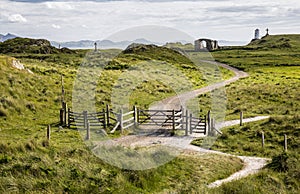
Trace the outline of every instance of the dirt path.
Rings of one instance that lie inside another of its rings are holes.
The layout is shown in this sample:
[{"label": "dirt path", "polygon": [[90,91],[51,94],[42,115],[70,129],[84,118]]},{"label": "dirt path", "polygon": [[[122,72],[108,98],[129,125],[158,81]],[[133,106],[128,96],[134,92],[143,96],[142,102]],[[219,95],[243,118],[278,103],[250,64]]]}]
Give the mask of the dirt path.
[{"label": "dirt path", "polygon": [[[133,148],[138,147],[144,147],[161,145],[164,146],[171,146],[180,150],[187,151],[194,151],[204,153],[208,153],[225,155],[237,157],[243,161],[244,165],[243,169],[233,174],[227,178],[222,180],[218,180],[208,185],[209,188],[217,187],[224,183],[239,179],[255,173],[264,167],[269,159],[263,158],[243,156],[237,156],[217,151],[209,150],[196,146],[189,144],[197,137],[186,136],[178,137],[174,137],[154,135],[129,135],[131,136],[126,136],[116,139],[110,140],[106,142],[101,142],[105,144],[120,145]],[[230,70],[235,73],[235,76],[227,80],[207,86],[203,88],[190,92],[185,93],[178,96],[171,97],[164,100],[151,106],[150,109],[177,109],[180,103],[184,103],[191,99],[203,94],[224,86],[236,81],[241,78],[247,77],[248,74],[235,68],[229,66],[225,64],[215,62],[205,61],[225,68]],[[220,129],[224,127],[234,126],[239,124],[239,120],[233,120],[231,121],[225,121],[219,124],[218,128]],[[252,122],[269,118],[268,116],[261,116],[259,117],[244,119],[243,123],[244,122]]]},{"label": "dirt path", "polygon": [[200,95],[203,94],[210,92],[218,88],[221,88],[242,78],[244,78],[248,76],[248,74],[235,68],[225,64],[217,62],[211,61],[204,61],[202,62],[210,63],[214,65],[220,66],[234,72],[235,75],[229,79],[224,81],[219,82],[205,87],[195,90],[174,96],[163,100],[158,103],[151,106],[150,109],[163,109],[167,110],[174,109],[179,109],[181,104],[184,104],[191,99],[195,98]]},{"label": "dirt path", "polygon": [[[185,104],[189,100],[194,98],[200,95],[214,90],[215,89],[223,87],[238,80],[242,78],[248,77],[247,73],[225,64],[216,62],[208,61],[203,61],[205,62],[220,66],[234,72],[235,76],[227,80],[207,86],[203,88],[190,92],[185,93],[178,96],[168,98],[164,100],[160,103],[158,105],[164,104],[165,109],[176,109],[180,103]],[[243,161],[244,165],[243,169],[233,174],[226,179],[218,180],[208,185],[209,188],[217,187],[224,183],[239,179],[255,173],[264,167],[269,159],[263,158],[243,156],[234,156],[239,158]],[[193,150],[199,152],[206,153],[223,154],[233,156],[233,155],[228,154],[216,151],[206,150],[197,146],[190,145],[192,139],[186,138],[182,138],[178,139],[174,139],[166,142],[170,145],[183,149]],[[215,126],[219,129],[231,126],[238,125],[240,121],[238,120],[234,120],[230,121],[225,121],[218,124],[220,126]],[[269,118],[269,116],[258,116],[260,117],[248,118],[243,120],[244,123],[257,121]],[[163,142],[161,139],[157,142]],[[153,109],[158,108],[154,106]]]}]

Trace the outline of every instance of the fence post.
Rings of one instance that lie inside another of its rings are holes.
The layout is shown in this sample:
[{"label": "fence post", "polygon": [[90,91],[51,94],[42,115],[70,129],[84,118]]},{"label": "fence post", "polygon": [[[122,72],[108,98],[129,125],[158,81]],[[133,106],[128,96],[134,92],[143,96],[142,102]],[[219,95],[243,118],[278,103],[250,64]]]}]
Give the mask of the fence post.
[{"label": "fence post", "polygon": [[211,111],[209,110],[207,115],[207,119],[208,125],[207,124],[208,129],[207,134],[209,136],[211,132]]},{"label": "fence post", "polygon": [[67,103],[65,103],[65,105],[64,110],[65,108],[64,117],[64,126],[68,125],[67,124],[67,120],[68,116],[67,117],[68,113],[67,111],[68,107],[67,109]]},{"label": "fence post", "polygon": [[86,127],[87,132],[86,136],[86,140],[90,140],[90,124],[91,123],[87,122],[87,129]]},{"label": "fence post", "polygon": [[134,126],[136,127],[138,124],[138,117],[137,108],[135,105],[133,108],[134,114],[133,112],[134,116],[133,114],[134,118]]},{"label": "fence post", "polygon": [[107,126],[111,125],[110,124],[110,111],[108,103],[106,106],[106,117],[107,121],[105,122],[107,122]]},{"label": "fence post", "polygon": [[120,112],[119,116],[120,126],[121,132],[123,135],[123,109],[121,109]]},{"label": "fence post", "polygon": [[84,127],[86,130],[87,126],[87,111],[83,111],[84,123]]},{"label": "fence post", "polygon": [[60,110],[60,125],[63,126],[64,124],[64,110],[62,107]]},{"label": "fence post", "polygon": [[192,116],[193,116],[191,112],[190,114],[189,123],[190,134],[192,134],[193,129],[192,124],[192,119],[193,121]]},{"label": "fence post", "polygon": [[70,127],[70,114],[71,110],[72,109],[68,108],[68,118],[67,125],[69,129]]},{"label": "fence post", "polygon": [[188,116],[189,113],[187,109],[186,112],[185,119],[186,123],[185,134],[185,136],[188,136],[189,126],[189,118],[188,120],[189,116],[188,118],[189,114]]},{"label": "fence post", "polygon": [[262,132],[262,148],[264,148],[265,143],[265,139],[264,132]]},{"label": "fence post", "polygon": [[172,113],[172,133],[174,136],[175,132],[175,111],[173,108]]},{"label": "fence post", "polygon": [[105,130],[107,128],[106,123],[106,116],[105,109],[102,110],[103,116],[103,126]]},{"label": "fence post", "polygon": [[285,133],[284,138],[284,150],[286,153],[287,149],[287,135]]},{"label": "fence post", "polygon": [[240,126],[243,126],[243,112],[241,110],[240,115]]},{"label": "fence post", "polygon": [[207,117],[206,119],[207,116],[205,114],[204,119],[205,126],[204,131],[204,135],[207,135]]},{"label": "fence post", "polygon": [[140,122],[140,109],[138,107],[137,112],[137,123],[139,126]]},{"label": "fence post", "polygon": [[51,126],[49,124],[47,127],[47,140],[50,140],[51,134]]}]

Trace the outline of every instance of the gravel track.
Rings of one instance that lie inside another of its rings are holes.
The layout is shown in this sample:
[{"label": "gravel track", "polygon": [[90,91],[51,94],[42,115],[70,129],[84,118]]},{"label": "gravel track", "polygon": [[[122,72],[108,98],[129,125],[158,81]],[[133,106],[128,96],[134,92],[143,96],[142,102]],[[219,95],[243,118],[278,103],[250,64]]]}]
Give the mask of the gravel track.
[{"label": "gravel track", "polygon": [[[240,158],[243,161],[244,165],[243,169],[233,174],[226,179],[218,180],[208,185],[209,188],[218,187],[224,183],[239,179],[248,176],[248,175],[256,173],[265,166],[270,159],[264,158],[244,156],[238,156],[211,150],[206,149],[196,146],[190,144],[196,137],[189,136],[177,137],[172,137],[164,135],[130,135],[115,139],[109,140],[99,144],[105,144],[120,145],[133,148],[138,147],[144,147],[161,145],[164,146],[171,146],[180,150],[185,151],[194,151],[204,153],[218,154],[232,156]],[[168,98],[157,103],[150,107],[150,109],[175,109],[179,108],[179,104],[187,102],[187,101],[200,95],[211,91],[218,88],[223,87],[242,78],[248,77],[248,74],[235,68],[229,66],[221,63],[208,61],[203,61],[217,65],[230,70],[234,72],[235,76],[227,80],[217,83],[189,92],[176,96]],[[240,120],[234,120],[230,121],[225,121],[217,126],[220,129],[224,127],[234,126],[239,124]],[[243,120],[244,123],[257,121],[270,118],[267,116],[258,116],[260,117],[248,118]]]}]

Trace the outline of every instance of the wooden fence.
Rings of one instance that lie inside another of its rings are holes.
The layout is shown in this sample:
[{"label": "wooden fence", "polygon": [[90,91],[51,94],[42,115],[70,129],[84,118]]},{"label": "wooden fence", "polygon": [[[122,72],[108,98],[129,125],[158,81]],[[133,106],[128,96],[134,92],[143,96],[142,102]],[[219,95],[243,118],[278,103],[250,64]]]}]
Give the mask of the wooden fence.
[{"label": "wooden fence", "polygon": [[137,117],[137,123],[140,125],[147,125],[163,127],[168,127],[173,129],[174,130],[179,129],[183,129],[183,117],[182,110],[142,110],[138,109],[137,112],[138,116]]},{"label": "wooden fence", "polygon": [[61,125],[70,127],[75,127],[78,129],[85,129],[89,128],[102,129],[112,129],[109,133],[113,133],[118,129],[122,131],[134,126],[137,127],[147,126],[151,126],[162,129],[170,129],[174,132],[177,130],[184,130],[186,135],[196,133],[200,133],[204,135],[211,135],[214,130],[213,121],[210,117],[210,111],[207,116],[201,117],[195,117],[186,110],[181,109],[179,110],[147,110],[139,109],[135,106],[130,112],[124,112],[121,110],[115,113],[107,104],[106,108],[99,112],[91,113],[86,111],[80,112],[74,112],[70,108],[66,109],[63,109],[67,107],[66,105],[61,109],[60,114]]},{"label": "wooden fence", "polygon": [[71,126],[79,128],[87,128],[87,123],[89,123],[90,127],[97,127],[106,128],[106,116],[105,112],[89,113],[86,111],[84,111],[80,113],[72,112],[71,109],[68,109],[67,116],[68,114],[68,118],[67,123],[68,127],[72,127]]},{"label": "wooden fence", "polygon": [[186,118],[189,120],[189,126],[190,134],[195,133],[201,133],[206,134],[207,132],[207,121],[206,116],[203,118],[199,117],[201,118],[192,117],[194,116],[191,114],[189,115],[191,116]]}]

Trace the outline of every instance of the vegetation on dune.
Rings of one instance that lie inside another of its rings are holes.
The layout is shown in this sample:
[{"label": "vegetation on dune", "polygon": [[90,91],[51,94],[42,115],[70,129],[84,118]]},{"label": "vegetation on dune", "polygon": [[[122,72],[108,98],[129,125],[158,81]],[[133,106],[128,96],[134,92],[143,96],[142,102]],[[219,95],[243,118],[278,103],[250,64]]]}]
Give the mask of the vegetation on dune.
[{"label": "vegetation on dune", "polygon": [[[242,167],[241,161],[232,157],[209,155],[183,155],[158,168],[145,171],[122,170],[105,163],[89,151],[77,131],[60,128],[58,122],[59,111],[61,104],[61,87],[60,76],[63,75],[65,93],[65,101],[72,102],[72,93],[79,66],[84,63],[84,58],[87,51],[81,50],[71,53],[61,53],[44,54],[27,47],[25,52],[19,53],[18,52],[0,56],[0,72],[1,76],[0,105],[0,192],[30,192],[37,193],[41,192],[56,193],[66,192],[71,193],[130,193],[191,192],[206,190],[205,185],[218,179],[226,177]],[[115,60],[124,62],[131,65],[147,59],[162,61],[166,60],[170,64],[187,71],[193,64],[186,58],[177,52],[163,48],[153,48],[153,50],[146,52],[135,51],[130,53],[121,53]],[[147,106],[154,101],[164,98],[174,92],[169,87],[159,82],[151,81],[142,83],[131,97],[133,103]],[[126,71],[123,67],[115,69],[104,69],[96,84],[96,106],[102,109],[106,103],[110,103],[110,94],[119,76]],[[25,67],[31,70],[34,74],[13,68],[11,62],[16,59],[21,61]],[[51,140],[46,140],[46,127],[49,123],[52,129]],[[121,51],[115,50],[101,51],[105,56]],[[229,167],[224,169],[224,163]],[[194,74],[199,75],[195,70]],[[219,161],[216,166],[215,161]]]},{"label": "vegetation on dune", "polygon": [[[299,184],[299,180],[300,168],[299,163],[300,153],[299,146],[300,142],[299,135],[300,128],[299,111],[300,103],[299,94],[300,84],[299,80],[300,70],[299,52],[300,46],[300,35],[278,35],[274,36],[268,36],[260,40],[257,40],[244,47],[236,47],[231,49],[216,51],[212,54],[217,60],[247,71],[250,76],[232,84],[226,87],[227,99],[227,120],[239,119],[239,112],[243,111],[245,117],[249,117],[261,115],[269,115],[272,117],[266,120],[227,128],[222,130],[223,134],[217,140],[212,149],[218,150],[235,154],[242,155],[269,157],[273,159],[269,166],[260,173],[245,179],[226,184],[217,189],[215,189],[211,192],[225,193],[298,193],[300,189]],[[210,94],[206,94],[199,97],[200,106],[205,110],[210,109]],[[284,140],[284,133],[288,138],[288,152],[283,154]],[[264,131],[265,141],[265,145],[262,149],[261,137]],[[193,142],[194,145],[201,145],[202,140],[198,139]]]},{"label": "vegetation on dune", "polygon": [[243,70],[250,71],[255,67],[259,67],[294,66],[299,66],[300,62],[299,54],[300,48],[300,35],[269,35],[260,40],[256,40],[246,46],[242,47],[232,47],[224,50],[216,51],[212,53],[213,57],[218,61],[226,63]]},{"label": "vegetation on dune", "polygon": [[24,53],[45,54],[49,54],[66,53],[71,54],[75,52],[71,50],[66,48],[58,49],[52,46],[51,45],[49,41],[44,39],[37,39],[21,38],[17,37],[19,38],[10,39],[6,41],[2,42],[0,42],[0,53],[4,54],[11,53]]},{"label": "vegetation on dune", "polygon": [[[227,119],[238,119],[238,113],[243,110],[245,117],[261,115],[271,115],[270,119],[225,129],[212,148],[226,152],[242,155],[259,156],[272,158],[272,162],[258,174],[230,183],[225,184],[218,188],[209,189],[204,186],[218,179],[224,178],[241,168],[241,161],[233,157],[209,155],[181,155],[174,160],[158,168],[144,171],[123,170],[105,163],[88,150],[77,131],[59,128],[58,124],[61,95],[60,75],[63,75],[67,102],[71,102],[74,84],[80,65],[85,62],[88,51],[80,50],[69,52],[45,49],[42,43],[37,47],[21,47],[26,50],[19,53],[20,49],[13,41],[4,47],[0,43],[0,52],[10,54],[0,56],[0,139],[0,192],[42,192],[55,193],[59,192],[78,193],[168,193],[172,192],[187,193],[298,193],[300,189],[299,136],[299,78],[299,57],[300,35],[280,35],[269,36],[245,46],[216,51],[212,53],[215,59],[247,71],[251,76],[226,87],[227,99]],[[112,90],[115,86],[119,87],[118,78],[143,61],[163,61],[179,69],[193,84],[194,88],[202,87],[206,82],[190,60],[176,51],[161,47],[149,46],[141,46],[122,52],[118,50],[101,51],[102,55],[110,59],[116,56],[101,73],[100,78],[95,70],[92,75],[99,78],[94,84],[96,92],[96,105],[99,110],[109,103]],[[167,85],[158,81],[145,80],[135,89],[130,97],[131,103],[146,107],[151,103],[174,94],[173,90]],[[210,107],[210,94],[199,96],[200,106],[204,114]],[[35,74],[15,69],[11,65],[14,56]],[[288,136],[288,153],[283,153],[283,134]],[[49,123],[52,128],[51,140],[47,142],[45,129]],[[265,133],[265,148],[261,148],[261,131]],[[221,69],[225,79],[233,75],[226,70]],[[97,56],[90,61],[93,67],[98,65]],[[194,145],[201,144],[202,139],[193,141]]]}]

